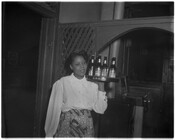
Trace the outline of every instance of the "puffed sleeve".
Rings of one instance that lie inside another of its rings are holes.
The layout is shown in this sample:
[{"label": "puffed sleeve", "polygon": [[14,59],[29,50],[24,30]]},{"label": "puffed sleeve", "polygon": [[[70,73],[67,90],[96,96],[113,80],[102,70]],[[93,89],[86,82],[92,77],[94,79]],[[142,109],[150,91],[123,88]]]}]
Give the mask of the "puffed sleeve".
[{"label": "puffed sleeve", "polygon": [[104,113],[107,108],[107,101],[106,92],[99,91],[98,89],[98,85],[95,84],[94,87],[94,101],[93,110],[97,113],[104,114]]},{"label": "puffed sleeve", "polygon": [[45,136],[48,137],[53,137],[53,136],[55,133],[58,125],[61,112],[61,108],[63,101],[63,88],[62,84],[60,80],[58,80],[58,81],[54,83],[49,101],[47,112],[45,124]]}]

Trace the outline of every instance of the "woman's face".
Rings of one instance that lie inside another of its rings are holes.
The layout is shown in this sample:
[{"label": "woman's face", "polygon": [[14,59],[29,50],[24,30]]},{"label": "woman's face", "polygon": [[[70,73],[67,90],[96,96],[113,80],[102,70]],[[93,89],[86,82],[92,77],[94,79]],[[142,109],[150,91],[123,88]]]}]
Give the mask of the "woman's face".
[{"label": "woman's face", "polygon": [[87,66],[87,64],[85,60],[82,56],[76,56],[73,61],[71,65],[70,66],[71,70],[72,69],[74,74],[78,79],[82,79],[84,76],[86,72]]}]

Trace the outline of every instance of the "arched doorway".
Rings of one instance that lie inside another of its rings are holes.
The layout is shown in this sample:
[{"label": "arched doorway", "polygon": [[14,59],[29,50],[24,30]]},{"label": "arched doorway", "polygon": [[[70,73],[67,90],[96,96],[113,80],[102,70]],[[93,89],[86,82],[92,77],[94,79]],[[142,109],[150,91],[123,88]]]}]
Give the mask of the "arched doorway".
[{"label": "arched doorway", "polygon": [[127,69],[127,74],[131,83],[135,83],[139,84],[143,83],[152,84],[160,84],[164,82],[165,82],[164,75],[165,77],[164,71],[165,73],[164,67],[166,62],[168,61],[172,61],[173,59],[173,34],[169,32],[162,30],[154,28],[145,28],[141,29],[138,29],[128,33],[127,34],[123,36],[123,42],[126,42],[124,46],[128,49],[127,54],[128,58],[127,63],[128,64]]}]

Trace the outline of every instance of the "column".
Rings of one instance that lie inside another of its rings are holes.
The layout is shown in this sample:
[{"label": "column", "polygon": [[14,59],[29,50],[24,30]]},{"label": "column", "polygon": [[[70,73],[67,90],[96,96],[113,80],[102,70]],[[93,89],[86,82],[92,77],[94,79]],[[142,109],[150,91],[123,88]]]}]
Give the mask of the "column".
[{"label": "column", "polygon": [[[122,19],[124,14],[124,2],[116,2],[114,3],[113,16],[113,20],[115,20]],[[118,65],[118,58],[120,46],[120,39],[119,39],[115,41],[111,44],[110,56],[110,60],[112,57],[116,57],[116,61]],[[119,87],[116,85],[120,83],[110,83],[109,86],[112,90],[110,90],[112,91],[108,93],[108,97],[111,98],[115,98],[116,93],[119,93],[120,91],[121,90],[116,88]]]}]

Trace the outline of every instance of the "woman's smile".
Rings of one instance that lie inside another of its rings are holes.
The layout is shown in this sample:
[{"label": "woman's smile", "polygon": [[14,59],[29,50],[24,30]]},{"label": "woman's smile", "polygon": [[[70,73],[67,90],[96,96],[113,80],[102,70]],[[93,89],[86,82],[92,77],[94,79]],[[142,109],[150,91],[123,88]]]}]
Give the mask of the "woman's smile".
[{"label": "woman's smile", "polygon": [[85,73],[85,69],[83,69],[79,71],[82,73]]}]

